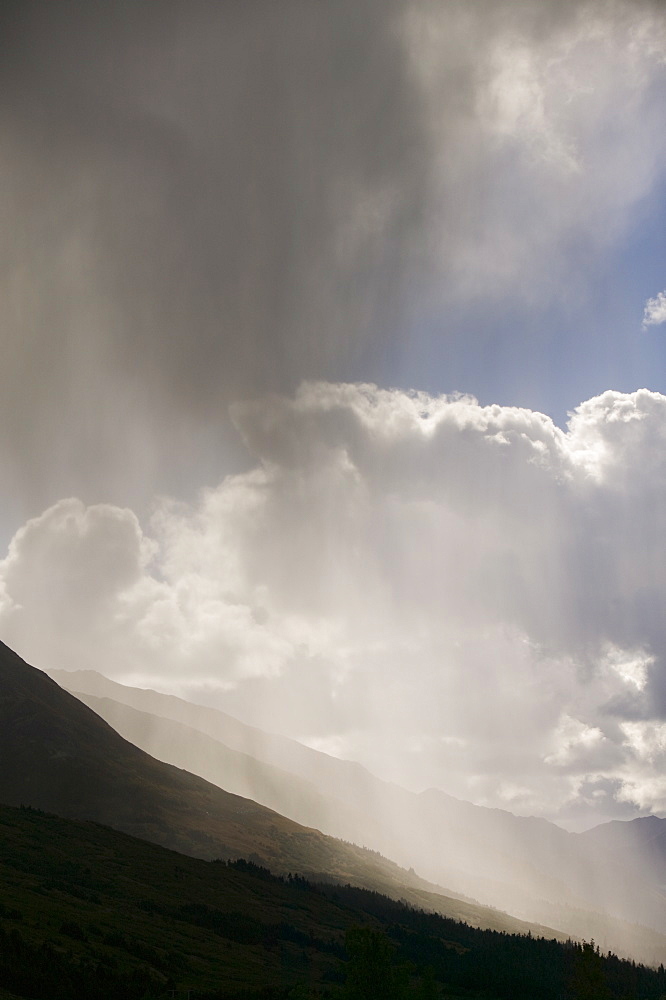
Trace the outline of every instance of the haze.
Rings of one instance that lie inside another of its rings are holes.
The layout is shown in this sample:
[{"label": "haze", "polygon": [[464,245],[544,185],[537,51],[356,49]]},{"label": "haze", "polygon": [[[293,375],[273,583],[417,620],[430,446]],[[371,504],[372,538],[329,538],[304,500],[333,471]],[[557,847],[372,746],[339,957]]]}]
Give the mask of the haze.
[{"label": "haze", "polygon": [[114,680],[179,695],[347,759],[414,790],[435,787],[478,804],[549,817],[571,828],[666,811],[666,375],[666,15],[660,2],[512,0],[356,0],[329,2],[20,2],[2,5],[0,89],[1,316],[0,448],[5,500],[1,514],[0,637],[42,669],[96,669]]}]

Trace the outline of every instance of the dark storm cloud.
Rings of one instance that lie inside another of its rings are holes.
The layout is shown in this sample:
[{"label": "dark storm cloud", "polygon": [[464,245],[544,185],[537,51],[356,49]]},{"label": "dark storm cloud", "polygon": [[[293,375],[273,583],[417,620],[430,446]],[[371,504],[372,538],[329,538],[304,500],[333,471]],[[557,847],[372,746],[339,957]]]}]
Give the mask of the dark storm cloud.
[{"label": "dark storm cloud", "polygon": [[76,427],[76,414],[104,422],[104,380],[122,372],[131,406],[210,417],[233,396],[292,384],[304,375],[346,375],[365,350],[371,328],[396,329],[403,280],[407,280],[406,235],[419,225],[427,182],[426,138],[396,19],[400,6],[393,3],[229,3],[219,4],[17,4],[5,34],[2,111],[4,140],[3,197],[13,233],[4,262],[9,295],[9,347],[18,367],[5,366],[4,395],[19,450],[34,446],[24,404],[27,379],[32,414],[57,414],[63,431]]},{"label": "dark storm cloud", "polygon": [[[606,146],[581,167],[574,154],[611,115],[623,149],[636,147],[649,165],[651,148],[632,132],[641,116],[618,108],[614,86],[631,88],[651,33],[647,4],[496,2],[463,3],[392,0],[169,2],[25,2],[3,4],[3,57],[0,72],[3,363],[0,373],[0,457],[29,513],[72,491],[90,500],[142,503],[157,489],[184,494],[235,466],[226,410],[230,400],[293,389],[302,378],[379,378],[389,356],[396,371],[412,330],[451,294],[482,299],[512,285],[514,294],[540,296],[571,267],[571,231],[587,227],[583,247],[595,242],[651,184],[651,171],[616,169]],[[644,31],[636,51],[626,42],[637,25]]]}]

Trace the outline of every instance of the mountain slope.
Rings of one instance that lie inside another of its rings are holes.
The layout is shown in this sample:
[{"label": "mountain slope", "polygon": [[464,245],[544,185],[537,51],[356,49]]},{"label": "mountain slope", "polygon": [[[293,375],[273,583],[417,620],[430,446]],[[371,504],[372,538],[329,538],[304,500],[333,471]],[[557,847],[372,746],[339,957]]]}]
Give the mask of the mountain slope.
[{"label": "mountain slope", "polygon": [[343,799],[324,795],[314,783],[273,765],[231,748],[199,730],[175,721],[141,711],[107,697],[100,697],[76,691],[70,691],[126,739],[158,759],[185,769],[235,794],[250,798],[289,817],[297,822],[358,843],[375,843],[381,838],[380,824],[347,804]]},{"label": "mountain slope", "polygon": [[[301,822],[313,823],[329,833],[372,846],[405,867],[415,866],[424,876],[455,891],[509,911],[521,917],[603,940],[598,921],[589,911],[597,911],[613,918],[648,924],[659,930],[666,926],[666,900],[660,887],[664,882],[648,850],[643,850],[635,837],[625,849],[591,837],[569,833],[542,819],[515,816],[507,811],[476,806],[432,789],[418,795],[376,778],[358,764],[341,761],[282,737],[250,727],[215,709],[190,704],[172,696],[123,686],[90,671],[52,672],[59,682],[89,699],[92,695],[113,700],[95,703],[96,710],[144,748],[236,791],[240,790]],[[140,718],[121,708],[122,703],[145,714]],[[189,726],[187,738],[176,726]]]},{"label": "mountain slope", "polygon": [[358,763],[338,759],[280,735],[263,731],[240,721],[220,710],[190,703],[176,697],[145,689],[132,688],[115,682],[92,670],[75,671],[49,670],[49,675],[69,691],[107,698],[149,714],[181,723],[222,742],[225,746],[327,789],[327,795],[360,807],[365,811],[369,800],[373,800],[378,780]]},{"label": "mountain slope", "polygon": [[472,925],[523,932],[528,926],[502,913],[438,893],[437,888],[377,854],[301,826],[252,801],[227,792],[195,776],[154,759],[125,740],[93,712],[40,671],[26,664],[4,644],[0,648],[0,801],[10,805],[31,805],[69,818],[94,820],[186,854],[202,857],[253,857],[277,871],[294,871],[360,885],[403,898],[421,907],[439,910]]},{"label": "mountain slope", "polygon": [[647,816],[628,821],[612,821],[593,828],[582,834],[581,838],[591,851],[603,852],[613,857],[621,864],[625,858],[640,854],[649,866],[655,883],[662,889],[666,889],[666,819],[653,816]]}]

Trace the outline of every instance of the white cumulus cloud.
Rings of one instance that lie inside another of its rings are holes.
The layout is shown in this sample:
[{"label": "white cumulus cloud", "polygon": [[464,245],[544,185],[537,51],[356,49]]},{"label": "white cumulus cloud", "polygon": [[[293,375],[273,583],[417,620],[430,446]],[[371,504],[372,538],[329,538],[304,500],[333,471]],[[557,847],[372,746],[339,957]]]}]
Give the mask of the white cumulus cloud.
[{"label": "white cumulus cloud", "polygon": [[94,667],[114,677],[211,700],[244,717],[356,758],[414,787],[433,786],[498,806],[514,788],[513,806],[530,812],[580,809],[581,798],[605,815],[632,802],[643,808],[666,809],[666,794],[658,775],[666,701],[664,597],[666,587],[666,397],[647,390],[605,393],[580,405],[564,431],[543,414],[517,408],[481,405],[471,397],[439,397],[354,384],[304,383],[292,398],[276,396],[237,406],[232,415],[255,466],[203,492],[193,506],[163,501],[143,528],[130,510],[64,499],[18,530],[0,567],[0,626],[2,637],[42,667]]},{"label": "white cumulus cloud", "polygon": [[659,325],[666,322],[666,291],[662,291],[655,297],[647,300],[644,311],[643,326]]}]

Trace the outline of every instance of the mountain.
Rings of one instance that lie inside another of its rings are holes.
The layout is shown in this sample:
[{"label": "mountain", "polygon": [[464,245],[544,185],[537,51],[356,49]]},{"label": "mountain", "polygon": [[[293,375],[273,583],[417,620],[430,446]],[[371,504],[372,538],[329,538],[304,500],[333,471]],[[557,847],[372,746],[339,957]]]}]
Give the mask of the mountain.
[{"label": "mountain", "polygon": [[196,728],[133,708],[107,697],[100,697],[76,691],[71,691],[126,739],[158,759],[185,769],[231,792],[252,799],[289,817],[297,822],[358,843],[376,843],[382,837],[380,817],[369,817],[340,798],[323,794],[315,783],[243,752],[233,749]]},{"label": "mountain", "polygon": [[123,739],[107,723],[42,672],[26,664],[4,644],[0,645],[0,802],[13,806],[28,805],[68,818],[93,820],[183,853],[205,858],[250,858],[278,872],[296,871],[305,875],[363,886],[478,926],[519,933],[527,931],[563,937],[550,929],[530,926],[503,913],[455,897],[375,853],[302,826],[253,801],[228,792],[192,774],[159,761]]},{"label": "mountain", "polygon": [[628,821],[612,821],[595,827],[582,834],[581,838],[592,852],[601,852],[616,859],[618,864],[622,864],[626,858],[638,855],[642,856],[649,867],[655,884],[662,890],[666,890],[666,819],[653,816],[647,816]]},{"label": "mountain", "polygon": [[52,672],[59,682],[74,691],[128,738],[156,756],[194,771],[219,785],[248,796],[296,820],[357,843],[367,844],[405,867],[414,867],[430,880],[531,921],[542,923],[622,949],[622,941],[635,940],[636,932],[607,932],[607,918],[652,926],[660,932],[666,925],[663,867],[655,867],[654,845],[638,837],[623,845],[618,834],[612,844],[606,835],[591,836],[569,833],[543,819],[516,816],[506,811],[475,806],[434,789],[417,794],[376,778],[358,764],[333,758],[289,739],[248,726],[225,713],[151,691],[135,689],[113,682],[92,671]]},{"label": "mountain", "polygon": [[415,998],[454,996],[471,1000],[588,998],[658,1000],[666,991],[666,973],[597,954],[592,947],[485,931],[417,910],[368,890],[275,876],[248,862],[211,862],[190,858],[97,824],[66,820],[30,809],[0,808],[0,997],[127,1000],[174,996],[216,1000],[278,1000],[348,996],[341,983],[365,980],[364,996]]},{"label": "mountain", "polygon": [[176,697],[148,690],[133,688],[112,681],[92,670],[77,671],[49,670],[49,675],[69,691],[108,698],[154,716],[172,720],[197,730],[221,742],[227,747],[299,777],[319,787],[325,787],[327,797],[359,807],[367,813],[368,795],[372,801],[378,783],[383,784],[358,763],[338,759],[283,736],[267,732],[246,724],[219,710],[190,703]]}]

